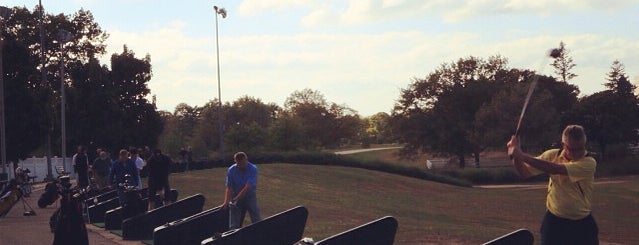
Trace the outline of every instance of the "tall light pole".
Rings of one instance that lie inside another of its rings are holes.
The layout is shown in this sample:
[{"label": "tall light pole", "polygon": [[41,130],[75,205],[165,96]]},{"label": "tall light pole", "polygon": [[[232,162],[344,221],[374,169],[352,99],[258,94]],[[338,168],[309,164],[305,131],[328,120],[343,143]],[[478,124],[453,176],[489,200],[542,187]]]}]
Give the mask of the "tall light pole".
[{"label": "tall light pole", "polygon": [[71,40],[72,34],[65,30],[61,29],[57,33],[57,40],[60,46],[60,80],[61,102],[61,149],[62,163],[65,169],[69,169],[66,165],[66,111],[65,81],[64,65],[64,45]]},{"label": "tall light pole", "polygon": [[10,9],[4,6],[0,6],[0,135],[1,133],[0,141],[1,149],[0,147],[1,160],[3,171],[3,173],[7,173],[6,168],[6,139],[5,122],[4,99],[4,82],[3,59],[3,35],[4,23],[11,13]]},{"label": "tall light pole", "polygon": [[[45,47],[44,26],[43,28],[44,16],[44,9],[42,5],[42,1],[39,0],[39,19],[38,23],[39,27],[40,45],[41,72],[41,84],[47,84],[46,64]],[[46,152],[47,170],[47,174],[44,181],[50,181],[54,180],[52,172],[51,153],[51,135],[53,122],[51,125],[48,129],[46,137]]]},{"label": "tall light pole", "polygon": [[220,157],[224,162],[224,154],[223,135],[222,112],[221,90],[220,73],[219,51],[218,18],[218,14],[222,16],[222,18],[226,18],[227,13],[224,8],[218,8],[218,6],[214,6],[215,14],[216,36],[216,46],[217,68],[218,92],[218,120],[219,142],[219,151]]}]

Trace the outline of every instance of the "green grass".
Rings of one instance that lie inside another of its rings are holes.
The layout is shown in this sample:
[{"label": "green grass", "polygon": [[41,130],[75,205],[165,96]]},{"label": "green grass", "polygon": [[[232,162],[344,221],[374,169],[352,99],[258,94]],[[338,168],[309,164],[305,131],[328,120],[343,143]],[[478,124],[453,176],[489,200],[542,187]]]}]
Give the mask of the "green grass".
[{"label": "green grass", "polygon": [[[305,206],[310,212],[305,233],[305,237],[313,237],[316,241],[381,217],[389,215],[396,217],[400,223],[395,244],[422,244],[426,243],[445,244],[480,244],[519,228],[529,228],[538,239],[538,229],[545,207],[545,189],[485,189],[460,187],[375,171],[347,167],[285,164],[259,165],[258,199],[264,218],[299,205]],[[639,176],[624,177],[623,182],[596,185],[593,211],[599,225],[601,241],[625,244],[639,244],[639,235],[635,234],[639,226]],[[198,193],[204,194],[206,198],[205,208],[211,208],[223,203],[225,168],[212,169],[174,174],[170,177],[172,187],[178,190],[181,198]]]}]

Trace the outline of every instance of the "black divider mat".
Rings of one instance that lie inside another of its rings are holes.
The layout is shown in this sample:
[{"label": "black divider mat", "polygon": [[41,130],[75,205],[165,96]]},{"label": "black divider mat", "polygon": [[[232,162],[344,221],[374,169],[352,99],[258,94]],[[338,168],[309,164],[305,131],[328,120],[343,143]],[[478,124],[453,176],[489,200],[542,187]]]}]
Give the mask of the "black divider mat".
[{"label": "black divider mat", "polygon": [[324,239],[315,243],[317,245],[349,245],[356,244],[379,245],[393,245],[395,236],[398,226],[398,221],[393,217],[387,216],[368,223]]},{"label": "black divider mat", "polygon": [[[104,219],[105,225],[105,229],[110,230],[115,230],[122,229],[122,225],[123,219],[125,219],[133,216],[136,214],[124,214],[124,209],[123,211],[122,207],[117,207],[117,208],[110,210],[105,213]],[[146,199],[143,199],[141,204],[143,209],[142,211],[138,212],[139,213],[146,211],[146,207],[148,206],[148,198],[144,198]],[[124,217],[128,215],[130,217]]]},{"label": "black divider mat", "polygon": [[189,217],[171,222],[161,226],[156,227],[153,234],[153,245],[175,245],[198,244],[205,239],[213,236],[217,233],[222,233],[228,230],[228,221],[229,217],[228,209],[221,209],[221,207],[217,207],[199,213]]},{"label": "black divider mat", "polygon": [[164,224],[196,214],[202,211],[205,201],[205,197],[201,194],[197,194],[183,199],[171,204],[145,212],[124,220],[122,223],[123,237],[126,240],[142,240],[153,239],[153,232],[155,228]]},{"label": "black divider mat", "polygon": [[299,206],[294,208],[267,218],[261,221],[242,228],[223,233],[221,236],[208,238],[202,241],[201,244],[214,245],[261,245],[284,244],[293,244],[301,239],[305,228],[308,212],[306,208]]},{"label": "black divider mat", "polygon": [[89,219],[91,223],[103,223],[105,219],[105,213],[109,210],[114,209],[120,206],[119,202],[119,198],[116,196],[117,197],[99,203],[88,207],[88,213]]},{"label": "black divider mat", "polygon": [[109,190],[111,191],[107,191],[101,194],[84,199],[84,203],[88,205],[93,205],[97,203],[103,202],[116,197],[118,196],[116,190]]},{"label": "black divider mat", "polygon": [[525,229],[521,229],[514,231],[505,235],[483,244],[484,245],[532,245],[534,241],[534,236],[529,230]]}]

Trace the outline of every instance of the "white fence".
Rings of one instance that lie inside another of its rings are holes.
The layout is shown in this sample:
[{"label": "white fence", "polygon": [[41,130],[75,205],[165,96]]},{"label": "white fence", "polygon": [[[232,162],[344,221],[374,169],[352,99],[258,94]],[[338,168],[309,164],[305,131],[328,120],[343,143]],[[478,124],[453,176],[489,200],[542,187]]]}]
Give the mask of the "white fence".
[{"label": "white fence", "polygon": [[[23,169],[29,169],[30,173],[29,176],[37,176],[34,180],[36,182],[40,182],[44,180],[48,173],[47,164],[47,157],[32,157],[21,161],[17,165]],[[63,164],[62,158],[56,157],[51,157],[51,164],[53,178],[59,176],[56,172],[56,166],[62,166]],[[65,161],[65,170],[70,173],[73,173],[72,162],[72,158],[68,157]],[[9,179],[14,178],[14,174],[13,163],[9,163],[6,167],[7,172],[9,176]]]}]

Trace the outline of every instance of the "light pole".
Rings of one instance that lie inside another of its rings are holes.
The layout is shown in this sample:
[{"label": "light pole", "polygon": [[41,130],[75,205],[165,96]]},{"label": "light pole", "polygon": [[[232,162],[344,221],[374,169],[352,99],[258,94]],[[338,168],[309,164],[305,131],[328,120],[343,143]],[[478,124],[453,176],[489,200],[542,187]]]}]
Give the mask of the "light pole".
[{"label": "light pole", "polygon": [[4,21],[8,18],[11,13],[10,9],[4,6],[0,6],[0,135],[1,133],[0,142],[1,147],[0,149],[2,168],[3,166],[3,173],[7,173],[6,168],[6,139],[5,122],[4,99],[4,82],[3,59],[3,36],[2,32],[4,28]]},{"label": "light pole", "polygon": [[65,169],[68,169],[66,165],[66,112],[66,107],[65,84],[64,61],[64,45],[71,40],[72,34],[65,30],[61,29],[57,31],[57,40],[60,46],[60,80],[61,102],[61,149],[62,163]]},{"label": "light pole", "polygon": [[217,68],[218,92],[218,120],[219,142],[220,146],[219,147],[219,151],[220,157],[224,162],[224,154],[223,135],[222,112],[221,90],[220,73],[219,51],[218,18],[218,14],[222,16],[222,18],[226,18],[227,13],[224,8],[218,8],[218,6],[214,6],[215,14],[216,36],[216,46]]},{"label": "light pole", "polygon": [[[41,71],[41,84],[47,84],[46,62],[45,49],[44,26],[43,28],[44,16],[44,9],[42,5],[42,1],[39,0],[39,21],[38,21],[40,41],[40,49]],[[51,135],[53,124],[52,122],[47,130],[46,139],[46,154],[47,170],[47,174],[44,181],[50,181],[54,180],[52,172],[51,153]]]}]

